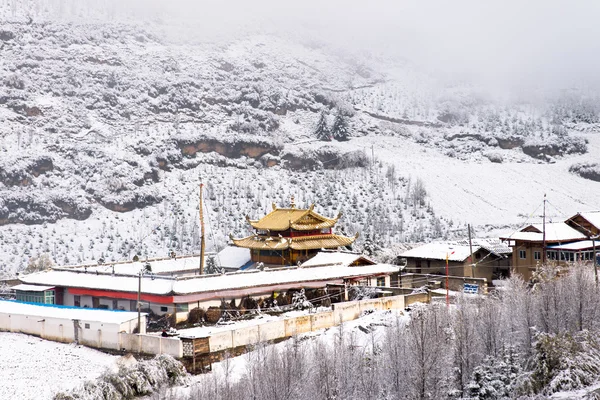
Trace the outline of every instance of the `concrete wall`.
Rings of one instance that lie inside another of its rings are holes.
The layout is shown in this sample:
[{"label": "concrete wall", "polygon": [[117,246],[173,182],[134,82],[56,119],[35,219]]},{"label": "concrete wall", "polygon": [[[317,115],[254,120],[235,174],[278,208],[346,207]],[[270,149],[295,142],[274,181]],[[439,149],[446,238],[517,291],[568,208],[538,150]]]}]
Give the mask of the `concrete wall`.
[{"label": "concrete wall", "polygon": [[360,309],[358,300],[351,302],[336,303],[332,305],[334,323],[338,324],[342,322],[353,320],[360,316]]},{"label": "concrete wall", "polygon": [[[88,320],[75,320],[59,318],[30,316],[26,315],[4,313],[0,311],[0,331],[16,332],[29,334],[41,337],[45,339],[66,343],[77,342],[91,347],[102,348],[118,348],[119,340],[119,332],[131,332],[137,325],[137,320],[128,321],[121,324],[113,323],[106,323]],[[142,325],[145,326],[145,316],[142,315]]]},{"label": "concrete wall", "polygon": [[209,341],[210,347],[211,352],[215,352],[224,350],[233,347],[233,343],[232,330],[227,330],[229,331],[224,331],[212,334]]},{"label": "concrete wall", "polygon": [[245,327],[238,329],[232,331],[233,343],[233,347],[244,346],[258,343],[259,339],[259,330],[258,326],[251,326],[249,327]]},{"label": "concrete wall", "polygon": [[[264,341],[274,340],[312,331],[331,327],[343,322],[358,318],[362,311],[375,309],[380,310],[390,310],[395,309],[400,310],[405,307],[405,295],[384,298],[340,303],[333,304],[332,311],[324,312],[269,322],[264,324],[227,331],[218,332],[210,336],[209,340],[211,352],[217,352],[237,347],[250,345]],[[429,296],[425,294],[425,300]]]},{"label": "concrete wall", "polygon": [[408,307],[409,306],[416,303],[429,303],[430,301],[430,297],[429,293],[418,293],[416,294],[405,295],[404,298],[404,307]]},{"label": "concrete wall", "polygon": [[259,337],[260,341],[269,341],[284,337],[286,337],[285,325],[285,321],[271,321],[273,322],[268,322],[264,324],[259,325]]},{"label": "concrete wall", "polygon": [[123,333],[119,333],[119,341],[113,349],[117,350],[148,354],[168,354],[174,357],[179,358],[183,357],[183,348],[181,340],[178,338],[171,338],[152,335],[142,335]]}]

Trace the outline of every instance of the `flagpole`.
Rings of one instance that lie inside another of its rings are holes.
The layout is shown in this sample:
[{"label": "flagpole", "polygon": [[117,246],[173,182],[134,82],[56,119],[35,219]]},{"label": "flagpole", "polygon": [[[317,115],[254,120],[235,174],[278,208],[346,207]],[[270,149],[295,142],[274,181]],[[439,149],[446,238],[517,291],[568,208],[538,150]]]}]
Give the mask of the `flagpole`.
[{"label": "flagpole", "polygon": [[449,306],[449,256],[447,252],[446,257],[446,304],[448,308]]}]

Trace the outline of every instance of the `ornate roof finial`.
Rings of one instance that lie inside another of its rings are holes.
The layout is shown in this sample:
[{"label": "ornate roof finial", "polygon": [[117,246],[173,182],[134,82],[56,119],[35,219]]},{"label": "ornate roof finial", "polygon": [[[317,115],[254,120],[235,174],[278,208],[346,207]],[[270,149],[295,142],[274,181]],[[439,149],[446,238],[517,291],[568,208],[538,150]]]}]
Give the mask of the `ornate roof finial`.
[{"label": "ornate roof finial", "polygon": [[296,208],[295,199],[293,194],[291,197],[291,200],[290,204],[291,208]]}]

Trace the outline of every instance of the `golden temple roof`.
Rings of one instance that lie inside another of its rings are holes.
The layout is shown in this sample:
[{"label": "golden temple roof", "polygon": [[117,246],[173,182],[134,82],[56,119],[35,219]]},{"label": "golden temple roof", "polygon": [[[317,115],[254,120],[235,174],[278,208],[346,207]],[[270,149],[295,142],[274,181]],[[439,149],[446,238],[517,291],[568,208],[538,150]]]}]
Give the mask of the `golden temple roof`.
[{"label": "golden temple roof", "polygon": [[316,235],[296,237],[262,236],[258,235],[254,235],[239,239],[230,238],[236,246],[252,249],[265,250],[283,250],[287,249],[300,250],[343,247],[352,244],[358,236],[358,234],[354,237],[349,237],[332,234],[324,234],[322,235]]},{"label": "golden temple roof", "polygon": [[277,208],[274,204],[271,212],[259,220],[253,220],[246,218],[253,228],[261,230],[278,231],[284,231],[290,229],[301,231],[304,230],[313,230],[329,228],[333,227],[341,216],[341,212],[337,217],[332,219],[323,216],[313,211],[314,204],[308,209],[284,208]]}]

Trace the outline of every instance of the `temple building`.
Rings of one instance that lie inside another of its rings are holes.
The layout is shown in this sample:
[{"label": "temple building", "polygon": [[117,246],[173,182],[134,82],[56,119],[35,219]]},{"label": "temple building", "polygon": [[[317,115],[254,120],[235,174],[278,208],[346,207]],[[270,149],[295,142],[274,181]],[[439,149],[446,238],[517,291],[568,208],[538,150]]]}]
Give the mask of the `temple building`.
[{"label": "temple building", "polygon": [[314,212],[314,204],[307,209],[297,209],[292,199],[291,208],[279,208],[274,204],[271,212],[259,220],[252,220],[247,216],[247,221],[255,231],[253,235],[240,239],[230,238],[236,246],[250,249],[252,262],[270,265],[294,265],[303,262],[317,254],[322,249],[334,249],[351,245],[358,236],[350,237],[334,234],[332,229],[341,216],[340,212],[336,218],[328,218]]}]

